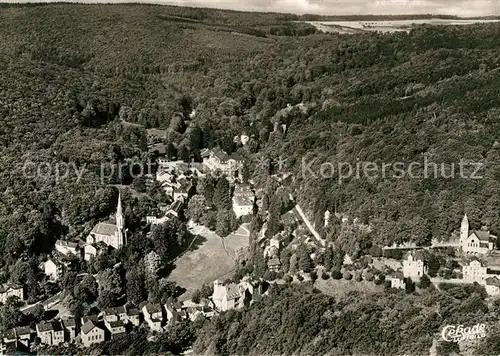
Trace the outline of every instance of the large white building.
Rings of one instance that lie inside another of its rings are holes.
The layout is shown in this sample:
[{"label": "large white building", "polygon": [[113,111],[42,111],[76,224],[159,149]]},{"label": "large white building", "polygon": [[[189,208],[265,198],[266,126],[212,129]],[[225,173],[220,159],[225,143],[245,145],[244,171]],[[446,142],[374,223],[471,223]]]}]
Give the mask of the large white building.
[{"label": "large white building", "polygon": [[203,159],[203,163],[209,170],[214,171],[218,170],[222,171],[225,175],[234,175],[240,171],[243,167],[244,162],[244,158],[237,153],[233,153],[229,155],[224,151],[218,147],[211,150],[207,150],[202,153],[202,157],[205,156]]},{"label": "large white building", "polygon": [[96,225],[88,236],[87,239],[87,244],[95,244],[101,242],[116,249],[117,249],[124,245],[124,227],[125,223],[122,211],[121,194],[119,194],[116,214],[115,217],[115,223],[105,223],[103,222]]},{"label": "large white building", "polygon": [[406,278],[420,278],[426,273],[426,269],[425,264],[423,253],[420,251],[415,251],[417,252],[410,253],[404,261],[403,259],[403,276]]},{"label": "large white building", "polygon": [[489,233],[489,231],[485,230],[470,231],[468,219],[466,214],[465,214],[461,224],[460,235],[460,244],[464,253],[472,253],[485,254],[494,249],[495,241],[497,237]]},{"label": "large white building", "polygon": [[474,282],[483,283],[487,277],[487,267],[483,267],[481,263],[477,260],[472,260],[469,264],[462,267],[463,279],[468,282],[472,283]]}]

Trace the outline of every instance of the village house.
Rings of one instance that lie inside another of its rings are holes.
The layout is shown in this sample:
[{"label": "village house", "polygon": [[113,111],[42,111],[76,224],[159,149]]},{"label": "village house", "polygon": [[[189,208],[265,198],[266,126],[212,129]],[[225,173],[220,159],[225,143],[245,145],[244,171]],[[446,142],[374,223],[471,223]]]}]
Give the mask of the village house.
[{"label": "village house", "polygon": [[66,256],[72,255],[77,256],[79,255],[79,251],[80,251],[78,243],[61,240],[57,240],[55,244],[55,249],[60,253]]},{"label": "village house", "polygon": [[[97,224],[90,233],[87,238],[87,245],[90,245],[101,242],[118,250],[124,243],[125,233],[124,229],[125,223],[122,211],[121,195],[119,194],[116,214],[115,215],[115,223],[108,223],[102,222]],[[87,253],[87,250],[84,252]]]},{"label": "village house", "polygon": [[132,308],[127,311],[127,319],[133,326],[138,327],[140,324],[140,312],[138,309]]},{"label": "village house", "polygon": [[84,258],[86,261],[90,261],[93,257],[94,259],[98,256],[107,251],[108,251],[109,247],[108,245],[107,245],[103,242],[97,242],[99,243],[87,244],[84,247]]},{"label": "village house", "polygon": [[50,322],[42,322],[36,325],[36,329],[37,335],[40,339],[42,344],[49,346],[56,346],[64,342],[64,330],[60,322],[55,320]]},{"label": "village house", "polygon": [[64,339],[69,342],[73,342],[75,340],[76,336],[76,322],[74,318],[67,318],[61,320],[64,330],[64,335],[65,333]]},{"label": "village house", "polygon": [[110,308],[106,309],[101,313],[104,319],[104,323],[106,327],[109,331],[112,338],[123,334],[126,332],[125,325],[128,321],[127,313],[125,307],[121,305],[121,307]]},{"label": "village house", "polygon": [[1,331],[0,332],[0,355],[12,355],[16,353],[17,349],[17,337],[14,329],[9,329]]},{"label": "village house", "polygon": [[255,199],[254,194],[249,185],[245,184],[236,184],[232,200],[233,202],[233,209],[237,217],[253,214],[254,203]]},{"label": "village house", "polygon": [[464,265],[462,268],[462,274],[465,281],[470,283],[477,282],[482,284],[487,277],[487,267],[483,267],[480,261],[475,259],[470,262],[468,266]]},{"label": "village house", "polygon": [[169,300],[165,305],[165,308],[167,316],[167,320],[169,325],[172,325],[188,318],[188,315],[180,302],[176,301]]},{"label": "village house", "polygon": [[485,279],[485,289],[488,295],[491,296],[499,296],[500,294],[500,279],[496,276],[492,276]]},{"label": "village house", "polygon": [[85,347],[89,347],[95,344],[100,343],[105,341],[105,329],[98,327],[96,321],[90,319],[82,318],[81,337],[82,342]]},{"label": "village house", "polygon": [[253,286],[247,281],[242,281],[237,284],[232,282],[226,285],[224,285],[221,281],[217,280],[214,283],[214,290],[212,295],[212,299],[216,309],[219,311],[226,311],[232,309],[237,309],[243,307],[246,300],[252,296],[253,292]]},{"label": "village house", "polygon": [[494,248],[497,237],[493,235],[485,228],[480,230],[472,231],[469,230],[469,224],[467,214],[465,214],[461,223],[460,234],[460,245],[464,253],[470,253],[485,254],[493,250]]},{"label": "village house", "polygon": [[149,224],[154,225],[160,225],[173,219],[179,217],[179,215],[182,209],[184,204],[184,200],[178,200],[171,204],[171,205],[166,211],[164,215],[161,217],[151,216],[147,216],[145,221]]},{"label": "village house", "polygon": [[201,317],[210,318],[217,314],[216,313],[210,306],[206,305],[198,305],[194,306],[186,307],[186,311],[188,315],[190,321],[194,321],[198,318]]},{"label": "village house", "polygon": [[229,176],[233,176],[237,174],[243,168],[244,160],[239,154],[234,153],[229,155],[224,151],[218,147],[214,149],[207,151],[203,151],[202,158],[203,156],[203,163],[209,170],[214,171],[220,170],[224,174]]},{"label": "village house", "polygon": [[406,285],[406,284],[404,280],[404,276],[402,272],[394,272],[390,274],[389,274],[387,278],[387,279],[390,283],[391,288],[401,289],[405,289]]},{"label": "village house", "polygon": [[33,333],[30,327],[29,326],[27,327],[21,327],[15,328],[15,332],[17,339],[17,341],[23,345],[28,349],[31,343],[31,338]]},{"label": "village house", "polygon": [[22,301],[24,301],[24,290],[23,286],[19,286],[12,283],[6,283],[1,285],[0,286],[0,302],[4,304],[5,304],[8,298],[11,297],[16,297],[20,299]]},{"label": "village house", "polygon": [[236,217],[242,217],[240,216],[250,215],[253,213],[254,203],[253,199],[245,197],[239,196],[235,196],[232,198],[233,206],[233,210],[235,213]]},{"label": "village house", "polygon": [[161,304],[155,303],[156,304],[150,303],[146,303],[142,308],[142,314],[143,312],[145,322],[149,325],[150,329],[154,331],[161,332],[163,331],[162,322],[163,324],[163,313],[162,309]]},{"label": "village house", "polygon": [[7,344],[11,343],[15,343],[17,341],[17,337],[15,331],[15,329],[5,329],[7,330],[0,331],[2,339],[3,342]]},{"label": "village house", "polygon": [[417,251],[408,254],[407,258],[403,262],[403,274],[405,278],[421,278],[426,272],[426,268],[423,253],[422,251]]},{"label": "village house", "polygon": [[59,280],[63,275],[64,271],[64,264],[56,259],[50,258],[52,259],[50,259],[43,263],[43,267],[44,273],[49,279],[51,281],[55,282]]}]

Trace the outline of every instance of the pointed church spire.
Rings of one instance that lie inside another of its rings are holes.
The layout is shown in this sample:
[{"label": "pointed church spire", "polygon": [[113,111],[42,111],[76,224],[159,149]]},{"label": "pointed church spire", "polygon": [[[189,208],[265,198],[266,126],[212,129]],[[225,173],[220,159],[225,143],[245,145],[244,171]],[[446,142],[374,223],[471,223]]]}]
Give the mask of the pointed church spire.
[{"label": "pointed church spire", "polygon": [[117,243],[118,248],[124,244],[124,229],[125,223],[122,210],[121,195],[121,191],[119,190],[118,202],[117,205],[116,217],[117,237],[118,240]]},{"label": "pointed church spire", "polygon": [[116,214],[118,215],[122,215],[122,211],[121,196],[121,191],[119,190],[118,202],[117,206],[117,210]]}]

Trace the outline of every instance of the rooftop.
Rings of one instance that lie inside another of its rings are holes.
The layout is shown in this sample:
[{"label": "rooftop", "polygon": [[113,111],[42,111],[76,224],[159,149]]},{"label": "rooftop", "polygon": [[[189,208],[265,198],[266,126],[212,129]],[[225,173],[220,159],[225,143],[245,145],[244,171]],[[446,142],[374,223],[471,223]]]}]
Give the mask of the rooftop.
[{"label": "rooftop", "polygon": [[108,223],[99,223],[92,229],[91,234],[94,234],[108,236],[112,236],[116,234],[117,233],[117,229],[116,225]]}]

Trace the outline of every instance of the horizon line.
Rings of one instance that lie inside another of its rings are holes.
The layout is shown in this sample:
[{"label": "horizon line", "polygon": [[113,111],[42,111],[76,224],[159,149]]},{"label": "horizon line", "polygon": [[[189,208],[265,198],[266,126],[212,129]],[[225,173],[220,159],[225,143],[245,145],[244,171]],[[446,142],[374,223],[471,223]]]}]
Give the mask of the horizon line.
[{"label": "horizon line", "polygon": [[13,5],[13,7],[22,7],[56,5],[109,5],[148,6],[160,6],[182,8],[216,10],[243,13],[270,14],[290,15],[301,16],[336,17],[344,18],[355,17],[427,17],[461,19],[465,20],[469,19],[500,18],[500,14],[496,14],[476,16],[462,16],[443,13],[423,12],[409,12],[385,14],[381,13],[359,14],[335,14],[333,13],[323,14],[311,12],[295,12],[254,10],[250,9],[245,10],[226,7],[219,7],[207,5],[199,5],[194,4],[184,5],[168,3],[167,0],[149,0],[143,1],[131,0],[133,1],[121,0],[114,1],[106,0],[92,0],[88,1],[84,0],[45,0],[1,0],[0,7],[3,5]]}]

